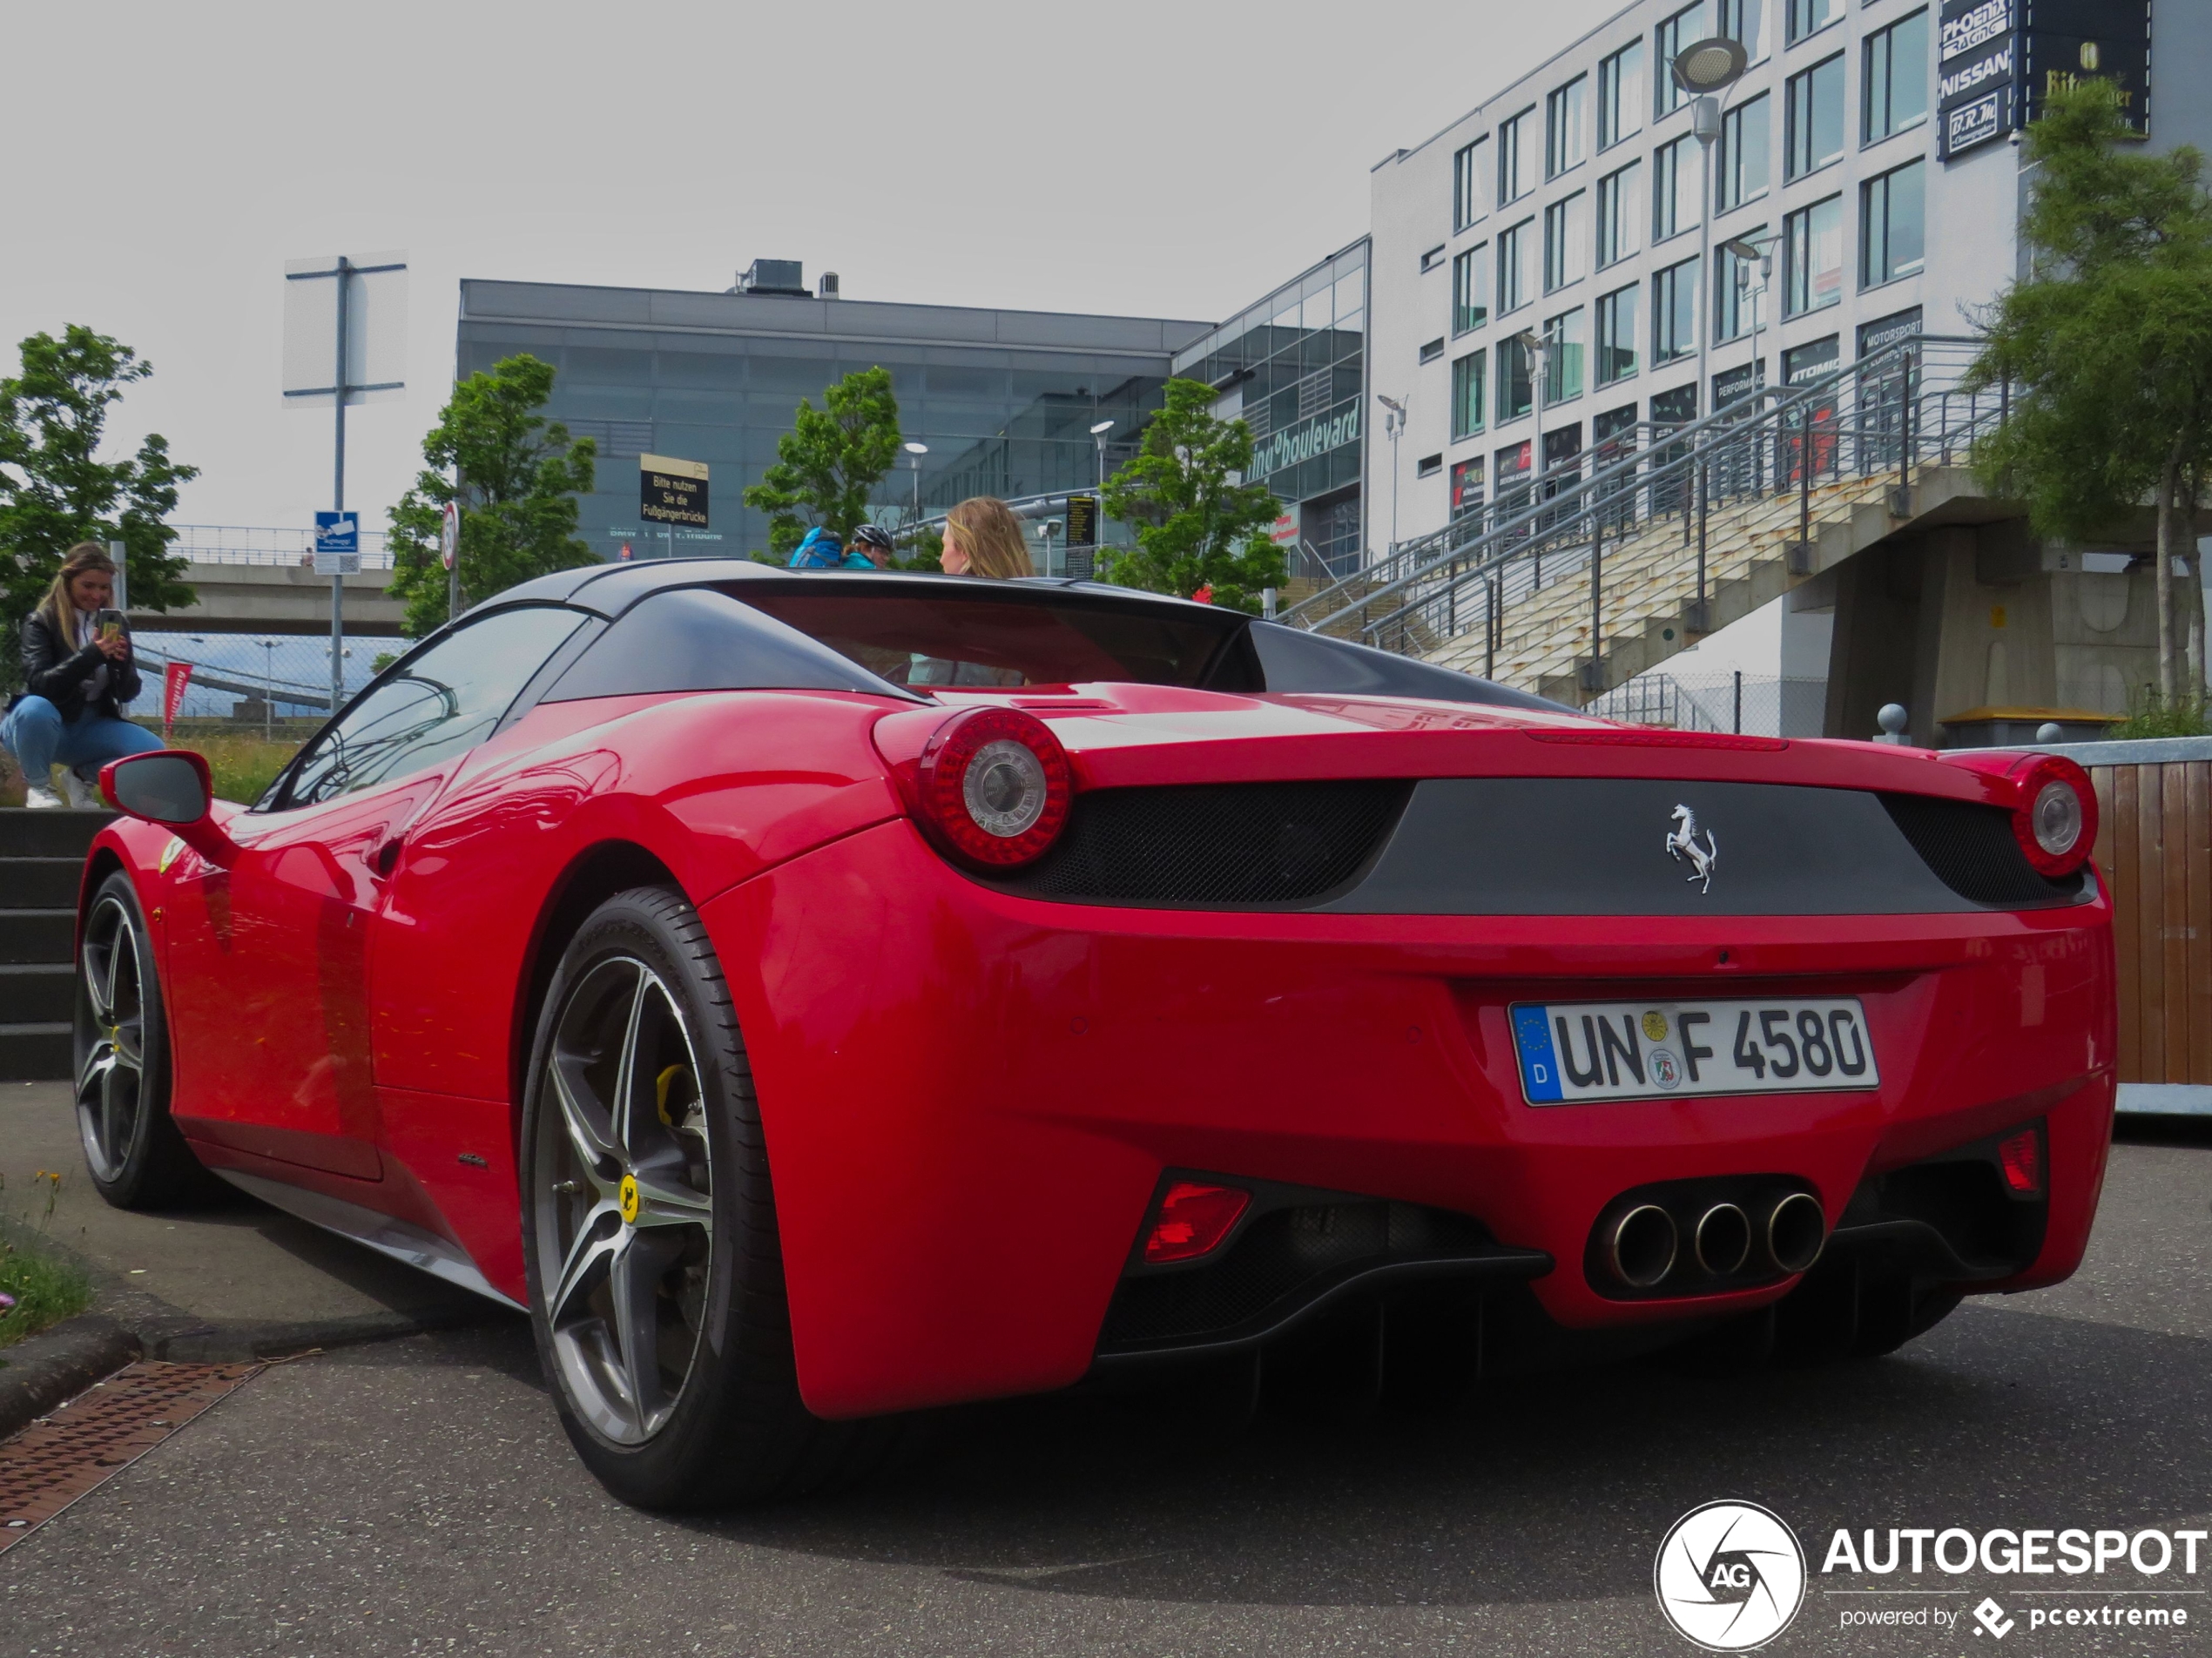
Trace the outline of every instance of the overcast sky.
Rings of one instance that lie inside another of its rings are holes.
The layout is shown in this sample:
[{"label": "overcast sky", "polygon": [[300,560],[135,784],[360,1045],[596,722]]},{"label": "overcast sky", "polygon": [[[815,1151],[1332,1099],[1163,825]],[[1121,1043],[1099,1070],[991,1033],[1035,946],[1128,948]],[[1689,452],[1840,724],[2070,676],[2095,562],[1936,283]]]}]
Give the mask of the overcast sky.
[{"label": "overcast sky", "polygon": [[0,69],[11,156],[0,206],[0,365],[11,373],[24,335],[83,322],[135,347],[158,370],[123,406],[116,436],[159,430],[205,475],[186,488],[175,522],[304,526],[330,500],[330,414],[280,406],[281,268],[290,258],[405,249],[411,262],[407,400],[349,412],[348,502],[374,527],[409,481],[450,379],[459,277],[720,289],[754,256],[839,271],[848,298],[1220,319],[1366,230],[1372,164],[1428,136],[1620,7],[1620,0],[1415,0],[1039,3],[492,5],[383,0],[374,5],[26,5],[10,8]]}]

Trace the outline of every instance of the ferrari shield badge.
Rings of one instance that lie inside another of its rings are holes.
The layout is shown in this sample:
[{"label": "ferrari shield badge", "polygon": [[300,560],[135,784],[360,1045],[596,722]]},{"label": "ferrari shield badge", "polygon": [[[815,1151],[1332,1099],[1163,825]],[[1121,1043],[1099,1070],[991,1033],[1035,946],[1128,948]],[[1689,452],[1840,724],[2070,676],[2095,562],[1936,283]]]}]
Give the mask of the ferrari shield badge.
[{"label": "ferrari shield badge", "polygon": [[1717,857],[1716,842],[1710,828],[1703,832],[1703,846],[1699,846],[1700,832],[1693,809],[1686,804],[1678,804],[1671,813],[1675,826],[1667,834],[1665,844],[1669,855],[1678,862],[1687,861],[1692,869],[1686,880],[1700,884],[1702,892],[1709,893]]}]

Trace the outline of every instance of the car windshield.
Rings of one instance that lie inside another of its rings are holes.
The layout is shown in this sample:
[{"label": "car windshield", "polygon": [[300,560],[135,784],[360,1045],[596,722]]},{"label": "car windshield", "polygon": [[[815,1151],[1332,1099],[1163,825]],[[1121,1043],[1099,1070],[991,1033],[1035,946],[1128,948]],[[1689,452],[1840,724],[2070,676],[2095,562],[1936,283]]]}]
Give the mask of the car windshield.
[{"label": "car windshield", "polygon": [[1108,680],[1198,687],[1240,627],[1242,617],[1183,616],[1166,607],[1123,605],[1093,597],[1015,587],[979,592],[974,585],[948,583],[945,593],[767,591],[750,583],[725,590],[896,684],[925,689],[947,686],[1012,687]]}]

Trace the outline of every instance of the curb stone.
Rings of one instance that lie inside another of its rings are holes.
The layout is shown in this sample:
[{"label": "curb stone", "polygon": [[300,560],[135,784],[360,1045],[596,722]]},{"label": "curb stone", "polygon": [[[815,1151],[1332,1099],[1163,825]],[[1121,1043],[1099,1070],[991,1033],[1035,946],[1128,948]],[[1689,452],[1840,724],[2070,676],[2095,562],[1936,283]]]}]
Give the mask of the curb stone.
[{"label": "curb stone", "polygon": [[90,1312],[65,1320],[48,1331],[0,1351],[0,1439],[7,1438],[93,1385],[140,1358],[144,1351],[138,1337],[110,1318]]}]

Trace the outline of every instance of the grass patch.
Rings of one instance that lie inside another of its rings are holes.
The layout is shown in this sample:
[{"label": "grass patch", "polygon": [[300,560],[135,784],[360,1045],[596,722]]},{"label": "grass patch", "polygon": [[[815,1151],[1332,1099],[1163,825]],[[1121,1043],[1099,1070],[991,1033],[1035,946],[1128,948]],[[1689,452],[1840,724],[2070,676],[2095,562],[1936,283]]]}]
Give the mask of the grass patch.
[{"label": "grass patch", "polygon": [[258,733],[212,733],[190,737],[179,732],[175,745],[193,749],[207,759],[217,799],[249,805],[258,799],[300,745],[300,739],[280,737],[265,738]]},{"label": "grass patch", "polygon": [[2139,697],[2131,700],[2129,718],[2108,729],[2107,735],[2108,740],[2134,740],[2212,735],[2212,711],[2202,698],[2182,697],[2167,704],[2153,687],[2146,686]]},{"label": "grass patch", "polygon": [[13,1297],[15,1305],[0,1312],[0,1348],[4,1348],[84,1311],[91,1300],[91,1286],[84,1275],[69,1264],[26,1245],[0,1243],[0,1294]]}]

